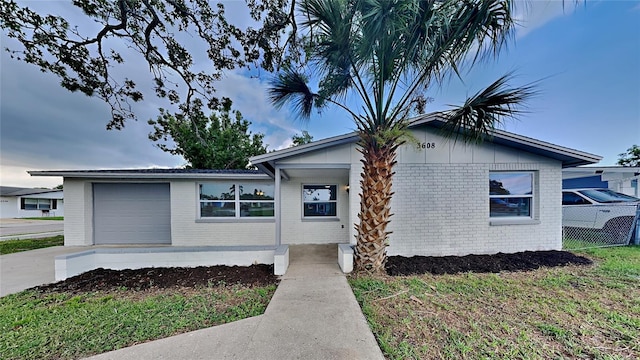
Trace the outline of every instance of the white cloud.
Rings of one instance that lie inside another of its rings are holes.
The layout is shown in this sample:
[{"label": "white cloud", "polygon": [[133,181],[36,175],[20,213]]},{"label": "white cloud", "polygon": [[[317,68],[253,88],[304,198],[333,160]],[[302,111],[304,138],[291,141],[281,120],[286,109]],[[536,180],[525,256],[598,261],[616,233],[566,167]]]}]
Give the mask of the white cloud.
[{"label": "white cloud", "polygon": [[275,109],[268,99],[267,92],[268,86],[263,79],[241,75],[237,72],[228,72],[217,86],[217,95],[231,98],[233,102],[233,108],[240,111],[244,118],[252,122],[252,130],[265,133],[265,143],[269,145],[269,150],[280,149],[284,147],[288,147],[291,143],[291,136],[302,131],[294,125],[293,118],[288,111],[284,109],[280,110]]},{"label": "white cloud", "polygon": [[61,184],[63,182],[61,177],[32,177],[26,172],[33,169],[22,166],[7,165],[3,163],[0,169],[0,185],[5,186],[28,187],[34,188],[39,187],[51,188]]},{"label": "white cloud", "polygon": [[558,17],[572,13],[575,5],[572,0],[536,0],[532,1],[517,1],[516,16],[519,25],[517,29],[517,37],[520,38],[525,36],[536,29],[543,26],[550,21]]}]

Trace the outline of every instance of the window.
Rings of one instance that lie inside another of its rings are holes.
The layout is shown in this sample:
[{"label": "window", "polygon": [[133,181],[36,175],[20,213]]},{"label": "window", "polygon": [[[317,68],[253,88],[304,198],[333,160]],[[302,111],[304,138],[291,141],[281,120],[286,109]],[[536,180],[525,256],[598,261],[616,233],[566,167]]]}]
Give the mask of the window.
[{"label": "window", "polygon": [[533,189],[533,172],[491,172],[489,176],[490,217],[494,218],[505,217],[532,217]]},{"label": "window", "polygon": [[25,198],[21,198],[21,210],[57,210],[57,199],[45,199]]},{"label": "window", "polygon": [[239,183],[231,182],[213,182],[199,184],[200,217],[229,218],[264,217],[274,217],[274,207],[275,189],[274,184],[266,182],[243,182]]},{"label": "window", "polygon": [[250,183],[240,183],[237,185],[239,189],[240,207],[240,217],[274,217],[274,208],[275,188],[274,184],[264,183]]},{"label": "window", "polygon": [[562,205],[591,205],[591,203],[577,194],[570,192],[563,192],[562,197]]},{"label": "window", "polygon": [[588,190],[580,190],[579,193],[598,203],[617,203],[632,202],[636,202],[640,199],[624,194],[620,193],[607,189],[590,189]]},{"label": "window", "polygon": [[337,217],[337,185],[303,185],[303,191],[302,195],[303,201],[303,217]]}]

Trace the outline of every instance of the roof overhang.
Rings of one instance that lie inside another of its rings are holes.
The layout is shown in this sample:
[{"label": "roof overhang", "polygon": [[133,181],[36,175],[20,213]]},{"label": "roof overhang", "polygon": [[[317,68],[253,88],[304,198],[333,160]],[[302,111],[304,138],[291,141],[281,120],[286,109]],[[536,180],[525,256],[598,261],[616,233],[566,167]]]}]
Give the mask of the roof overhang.
[{"label": "roof overhang", "polygon": [[601,156],[561,146],[519,135],[500,130],[496,130],[493,136],[492,142],[496,144],[502,145],[536,154],[561,161],[564,168],[598,163],[602,158]]},{"label": "roof overhang", "polygon": [[[563,168],[566,168],[597,163],[603,158],[600,156],[568,148],[501,130],[495,130],[492,134],[485,137],[484,141],[528,152],[560,161]],[[275,173],[275,165],[277,161],[290,157],[344,144],[357,142],[359,138],[357,131],[343,135],[329,138],[303,145],[276,151],[250,158],[251,163],[258,167],[262,171],[273,177]],[[442,113],[436,112],[419,116],[410,120],[409,128],[416,128],[427,126],[442,129],[446,122],[446,118]]]},{"label": "roof overhang", "polygon": [[18,188],[13,188],[17,190],[9,191],[4,191],[7,189],[3,189],[0,192],[0,196],[7,197],[12,197],[33,196],[38,195],[49,194],[58,192],[62,193],[64,191],[61,189],[40,189]]},{"label": "roof overhang", "polygon": [[584,166],[582,167],[576,167],[563,169],[563,179],[581,178],[595,176],[600,176],[603,180],[607,178],[630,179],[640,177],[640,167],[609,166]]},{"label": "roof overhang", "polygon": [[[278,160],[328,148],[341,145],[354,143],[358,141],[359,139],[357,132],[350,133],[324,139],[310,143],[275,151],[261,155],[255,156],[250,158],[250,163],[257,167],[261,171],[267,174],[271,177],[275,177],[275,164]],[[281,173],[286,179],[286,173]]]},{"label": "roof overhang", "polygon": [[66,178],[95,179],[132,180],[155,180],[178,179],[250,179],[270,179],[269,175],[257,172],[246,173],[238,172],[223,173],[213,172],[141,172],[134,170],[50,170],[48,171],[27,171],[32,176],[60,176]]}]

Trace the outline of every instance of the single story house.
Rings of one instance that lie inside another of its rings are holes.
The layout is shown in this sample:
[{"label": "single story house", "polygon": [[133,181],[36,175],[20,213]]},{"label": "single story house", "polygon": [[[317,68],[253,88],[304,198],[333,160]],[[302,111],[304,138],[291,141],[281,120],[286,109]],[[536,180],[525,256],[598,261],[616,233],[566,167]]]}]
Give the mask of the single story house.
[{"label": "single story house", "polygon": [[[259,169],[235,171],[181,169],[30,171],[32,176],[63,176],[66,198],[65,245],[143,245],[148,247],[167,246],[158,251],[178,253],[187,260],[197,249],[226,254],[215,261],[229,263],[229,258],[244,258],[244,263],[261,262],[276,263],[276,273],[283,273],[288,265],[288,245],[339,243],[339,262],[345,271],[351,270],[350,245],[356,242],[354,224],[358,220],[361,165],[357,133],[351,133],[253,157],[250,162]],[[388,248],[388,255],[458,255],[562,249],[562,217],[561,196],[563,168],[595,163],[600,160],[598,156],[499,130],[479,145],[468,145],[445,138],[442,134],[443,119],[436,113],[417,118],[409,128],[419,143],[407,143],[399,148],[393,187],[391,233]],[[122,250],[109,249],[113,259],[123,259]],[[255,254],[260,251],[271,251],[262,258]],[[137,253],[132,261],[139,262],[142,257]]]},{"label": "single story house", "polygon": [[64,197],[63,190],[51,189],[40,189],[5,186],[0,186],[0,218],[16,218],[35,217],[64,216]]},{"label": "single story house", "polygon": [[640,167],[608,166],[600,167],[589,166],[585,167],[578,167],[563,169],[563,189],[590,188],[606,188],[635,197],[640,197]]}]

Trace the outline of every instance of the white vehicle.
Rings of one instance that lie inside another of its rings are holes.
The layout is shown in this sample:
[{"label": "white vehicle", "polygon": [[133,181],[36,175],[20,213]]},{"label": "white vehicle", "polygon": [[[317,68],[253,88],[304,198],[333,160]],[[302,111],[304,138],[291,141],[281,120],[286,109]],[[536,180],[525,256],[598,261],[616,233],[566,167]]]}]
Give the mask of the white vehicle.
[{"label": "white vehicle", "polygon": [[635,218],[637,209],[640,204],[640,199],[607,189],[564,189],[562,202],[563,206],[563,227],[594,229],[601,230],[617,237],[628,234]]}]

